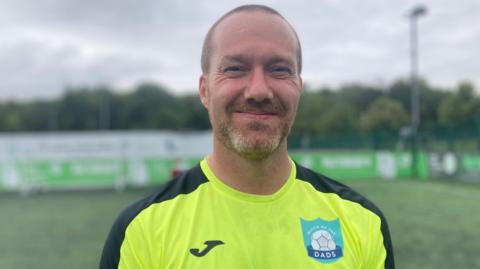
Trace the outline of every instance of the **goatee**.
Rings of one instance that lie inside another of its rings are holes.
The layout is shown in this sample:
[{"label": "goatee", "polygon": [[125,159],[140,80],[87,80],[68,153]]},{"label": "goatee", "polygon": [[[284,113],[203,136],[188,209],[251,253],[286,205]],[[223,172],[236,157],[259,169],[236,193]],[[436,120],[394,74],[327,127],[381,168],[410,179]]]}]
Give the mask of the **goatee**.
[{"label": "goatee", "polygon": [[[272,153],[276,151],[289,134],[290,130],[290,120],[287,116],[288,107],[278,102],[266,102],[262,103],[254,102],[248,102],[244,104],[234,104],[227,106],[226,113],[229,117],[219,123],[218,139],[229,149],[232,150],[240,156],[246,159],[254,161],[260,161],[269,157]],[[270,113],[282,118],[279,128],[273,128],[269,125],[260,121],[253,120],[247,123],[243,130],[236,128],[231,119],[231,115],[238,111],[260,111],[264,113]]]}]

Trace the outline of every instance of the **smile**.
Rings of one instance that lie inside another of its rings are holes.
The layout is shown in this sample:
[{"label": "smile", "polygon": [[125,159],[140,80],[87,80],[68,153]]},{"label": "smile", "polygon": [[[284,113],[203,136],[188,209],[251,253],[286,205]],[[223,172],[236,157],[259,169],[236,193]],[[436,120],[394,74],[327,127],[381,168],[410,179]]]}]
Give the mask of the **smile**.
[{"label": "smile", "polygon": [[252,119],[261,120],[267,120],[277,116],[277,114],[275,113],[260,111],[238,111],[240,112],[235,112],[235,115],[237,115],[241,117],[244,117]]}]

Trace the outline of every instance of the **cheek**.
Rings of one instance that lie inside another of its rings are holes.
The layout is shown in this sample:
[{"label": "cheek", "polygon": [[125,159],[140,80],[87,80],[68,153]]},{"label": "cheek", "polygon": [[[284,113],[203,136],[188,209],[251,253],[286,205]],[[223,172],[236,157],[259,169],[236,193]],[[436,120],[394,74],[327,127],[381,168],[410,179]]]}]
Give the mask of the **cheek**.
[{"label": "cheek", "polygon": [[229,88],[217,88],[215,94],[211,96],[211,100],[210,105],[215,107],[216,112],[217,111],[226,111],[227,107],[230,106],[236,102],[241,95],[241,91],[237,90],[236,89],[232,87],[227,87]]},{"label": "cheek", "polygon": [[275,93],[277,96],[281,101],[291,105],[294,104],[298,103],[300,96],[302,91],[297,80],[280,80],[276,81],[271,81],[271,85],[272,89],[275,89]]},{"label": "cheek", "polygon": [[222,121],[225,119],[227,113],[227,109],[226,109],[228,105],[227,101],[225,97],[220,95],[214,95],[210,96],[208,113],[211,120],[215,122]]},{"label": "cheek", "polygon": [[286,106],[289,111],[289,113],[293,113],[295,112],[298,105],[300,95],[296,92],[295,92],[287,90],[283,92],[282,92],[277,95],[280,101],[281,102]]}]

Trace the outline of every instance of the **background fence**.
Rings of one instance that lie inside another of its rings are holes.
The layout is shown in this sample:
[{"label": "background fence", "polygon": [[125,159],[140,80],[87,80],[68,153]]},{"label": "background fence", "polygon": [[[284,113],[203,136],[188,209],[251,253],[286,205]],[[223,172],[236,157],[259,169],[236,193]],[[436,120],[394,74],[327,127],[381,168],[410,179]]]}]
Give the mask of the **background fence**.
[{"label": "background fence", "polygon": [[[198,163],[212,148],[211,132],[180,133],[174,132],[86,132],[84,133],[56,133],[9,135],[0,136],[0,190],[9,190],[26,192],[38,190],[107,188],[121,189],[127,186],[143,186],[157,184],[170,178],[172,171],[185,169]],[[363,180],[379,178],[390,179],[410,179],[415,168],[420,179],[437,178],[447,178],[480,181],[480,155],[477,151],[422,150],[417,153],[417,158],[412,158],[412,152],[404,145],[409,142],[393,135],[378,133],[371,136],[363,134],[359,136],[333,136],[329,138],[315,137],[309,139],[308,149],[305,149],[305,141],[297,140],[290,141],[292,158],[299,163],[321,173],[336,179],[354,179]],[[391,145],[386,149],[361,149],[374,145]]]}]

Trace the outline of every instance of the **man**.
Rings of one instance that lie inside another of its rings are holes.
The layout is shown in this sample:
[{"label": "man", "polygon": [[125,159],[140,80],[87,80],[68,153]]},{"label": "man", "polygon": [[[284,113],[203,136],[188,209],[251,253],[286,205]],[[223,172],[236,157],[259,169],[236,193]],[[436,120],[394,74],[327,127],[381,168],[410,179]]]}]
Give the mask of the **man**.
[{"label": "man", "polygon": [[232,10],[217,21],[206,35],[202,55],[202,74],[199,81],[200,99],[208,111],[213,131],[213,152],[197,166],[167,183],[155,194],[132,205],[123,212],[112,228],[103,253],[100,268],[229,268],[363,268],[367,269],[394,268],[391,243],[387,224],[381,212],[370,202],[345,186],[294,163],[288,156],[286,139],[294,120],[302,88],[300,43],[294,29],[278,12],[266,6],[248,5]]}]

